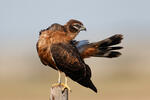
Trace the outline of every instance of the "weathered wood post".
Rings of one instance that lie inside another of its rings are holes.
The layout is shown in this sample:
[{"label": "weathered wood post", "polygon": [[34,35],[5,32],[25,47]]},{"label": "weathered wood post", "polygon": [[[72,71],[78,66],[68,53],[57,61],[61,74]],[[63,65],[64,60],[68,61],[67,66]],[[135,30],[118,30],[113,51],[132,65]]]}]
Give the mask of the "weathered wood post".
[{"label": "weathered wood post", "polygon": [[62,85],[58,85],[58,86],[51,87],[50,96],[50,100],[68,100],[68,89],[66,88],[63,90],[64,87]]}]

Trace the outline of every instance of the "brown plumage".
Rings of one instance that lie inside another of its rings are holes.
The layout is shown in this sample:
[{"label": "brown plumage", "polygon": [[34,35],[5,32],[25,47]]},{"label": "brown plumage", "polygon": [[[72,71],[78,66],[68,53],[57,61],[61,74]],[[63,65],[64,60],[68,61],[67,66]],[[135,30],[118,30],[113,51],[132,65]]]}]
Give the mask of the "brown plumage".
[{"label": "brown plumage", "polygon": [[[70,42],[74,44],[75,45],[76,45],[77,48],[80,54],[83,59],[85,58],[94,57],[100,57],[113,58],[118,57],[122,54],[118,51],[115,51],[121,49],[124,47],[117,46],[113,47],[111,46],[116,45],[122,42],[120,41],[123,39],[123,35],[119,34],[115,34],[117,35],[114,35],[110,37],[103,40],[97,42],[89,43],[89,41],[88,40],[84,40],[80,41],[73,40]],[[66,28],[67,25],[61,25],[57,23],[54,23],[56,24],[52,24],[49,28],[46,29],[48,30],[55,31],[68,32]]]},{"label": "brown plumage", "polygon": [[63,72],[73,80],[82,85],[83,86],[90,88],[94,91],[97,92],[97,90],[90,78],[91,78],[91,70],[87,64],[86,65],[83,59],[85,58],[94,57],[104,57],[111,58],[120,56],[122,54],[119,52],[113,50],[118,50],[122,48],[123,47],[115,46],[117,47],[112,47],[112,46],[120,43],[122,39],[122,35],[118,34],[101,41],[93,43],[89,43],[87,40],[79,41],[73,40],[78,34],[81,31],[86,29],[80,21],[74,20],[69,20],[65,25],[61,25],[56,23],[51,25],[51,26],[46,29],[41,31],[40,34],[40,36],[37,45],[37,49],[41,62],[45,65],[47,65],[51,67],[56,70],[59,70]]},{"label": "brown plumage", "polygon": [[[101,41],[96,42],[92,43],[88,43],[88,42],[80,46],[79,45],[78,43],[77,45],[78,49],[82,58],[96,57],[100,57],[113,58],[117,57],[121,55],[121,53],[115,50],[118,50],[124,48],[120,46],[112,46],[118,44],[119,44],[123,38],[124,37],[120,34],[115,34],[117,35],[114,35],[108,38]],[[81,42],[80,40],[79,44]]]},{"label": "brown plumage", "polygon": [[41,61],[44,65],[48,65],[49,66],[56,70],[58,70],[64,72],[66,76],[70,77],[70,78],[83,86],[90,88],[94,91],[97,92],[97,90],[91,80],[91,71],[89,67],[84,61],[81,57],[79,52],[75,45],[72,43],[71,42],[76,36],[80,31],[85,30],[85,29],[82,23],[76,20],[70,20],[64,27],[67,32],[63,31],[55,31],[47,29],[40,32],[40,36],[37,45],[37,50]]}]

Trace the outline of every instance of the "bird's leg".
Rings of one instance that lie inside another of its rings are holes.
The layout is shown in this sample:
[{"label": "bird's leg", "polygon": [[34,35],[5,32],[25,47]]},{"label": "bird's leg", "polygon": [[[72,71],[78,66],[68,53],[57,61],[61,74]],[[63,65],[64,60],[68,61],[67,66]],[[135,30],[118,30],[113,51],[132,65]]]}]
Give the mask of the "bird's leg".
[{"label": "bird's leg", "polygon": [[61,84],[63,85],[63,91],[66,87],[71,93],[71,90],[67,83],[68,79],[67,80],[67,76],[65,76],[65,84]]},{"label": "bird's leg", "polygon": [[58,83],[61,83],[61,73],[62,72],[58,71]]},{"label": "bird's leg", "polygon": [[68,80],[66,76],[65,77],[65,85],[67,85]]},{"label": "bird's leg", "polygon": [[67,76],[65,76],[65,84],[63,83],[61,83],[61,73],[62,72],[58,71],[58,82],[53,84],[52,83],[52,87],[62,86],[62,90],[63,92],[65,88],[66,89],[67,88],[71,93],[71,90],[67,83]]},{"label": "bird's leg", "polygon": [[52,87],[54,87],[62,85],[64,83],[61,83],[61,73],[62,72],[58,71],[58,82],[53,84],[52,83]]}]

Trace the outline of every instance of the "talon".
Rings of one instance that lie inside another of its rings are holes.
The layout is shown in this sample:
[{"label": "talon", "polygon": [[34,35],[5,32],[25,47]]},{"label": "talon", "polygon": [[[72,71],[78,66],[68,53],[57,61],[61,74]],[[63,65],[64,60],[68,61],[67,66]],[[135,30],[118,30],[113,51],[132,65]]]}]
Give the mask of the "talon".
[{"label": "talon", "polygon": [[67,89],[71,92],[72,92],[71,88],[67,85],[67,77],[65,75],[65,84],[63,83],[61,83],[61,73],[62,72],[58,71],[58,76],[59,74],[58,79],[58,83],[56,83],[52,84],[52,87],[61,87],[62,89],[63,92],[66,88]]},{"label": "talon", "polygon": [[71,92],[72,92],[71,88],[67,85],[63,83],[60,85],[63,87],[62,90],[63,92],[66,88],[67,89]]}]

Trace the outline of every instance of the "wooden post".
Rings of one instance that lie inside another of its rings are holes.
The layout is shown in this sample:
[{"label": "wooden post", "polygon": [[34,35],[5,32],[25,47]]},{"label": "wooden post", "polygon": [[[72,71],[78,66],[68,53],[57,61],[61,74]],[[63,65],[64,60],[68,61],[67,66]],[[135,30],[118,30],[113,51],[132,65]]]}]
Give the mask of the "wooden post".
[{"label": "wooden post", "polygon": [[50,98],[50,100],[68,100],[68,89],[66,88],[63,90],[61,89],[65,88],[61,85],[57,85],[59,86],[51,87]]}]

